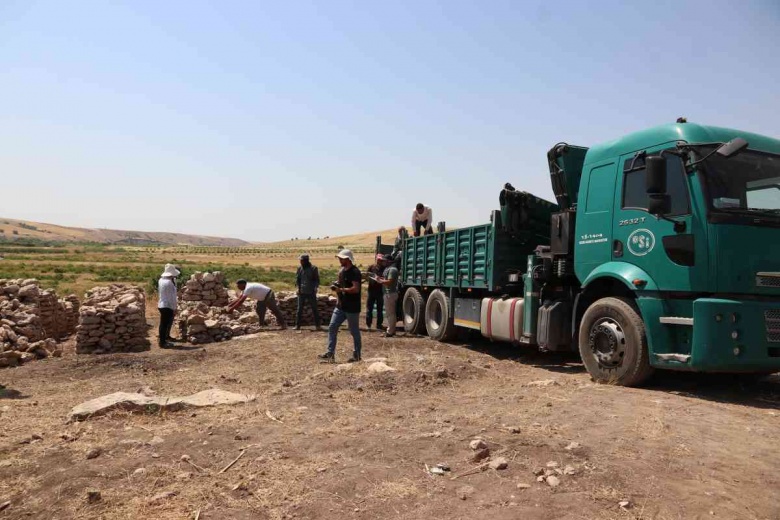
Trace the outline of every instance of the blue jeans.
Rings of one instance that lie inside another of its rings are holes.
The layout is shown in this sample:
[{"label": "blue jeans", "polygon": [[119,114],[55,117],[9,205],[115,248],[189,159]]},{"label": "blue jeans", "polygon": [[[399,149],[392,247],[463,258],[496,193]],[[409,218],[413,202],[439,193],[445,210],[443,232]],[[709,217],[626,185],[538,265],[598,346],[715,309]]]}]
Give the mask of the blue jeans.
[{"label": "blue jeans", "polygon": [[341,325],[344,321],[347,321],[349,329],[352,335],[354,342],[354,353],[355,357],[360,357],[361,353],[361,336],[359,326],[359,313],[347,313],[338,308],[334,312],[331,319],[328,332],[328,353],[335,354],[338,332]]}]

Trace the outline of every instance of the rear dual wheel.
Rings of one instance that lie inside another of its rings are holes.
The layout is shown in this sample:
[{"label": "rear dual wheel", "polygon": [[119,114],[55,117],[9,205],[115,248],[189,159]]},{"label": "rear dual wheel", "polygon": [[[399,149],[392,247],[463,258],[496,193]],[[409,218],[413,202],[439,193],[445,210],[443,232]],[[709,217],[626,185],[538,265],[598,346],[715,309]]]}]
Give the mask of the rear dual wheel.
[{"label": "rear dual wheel", "polygon": [[417,335],[422,334],[425,329],[425,321],[424,317],[425,309],[425,301],[422,295],[418,289],[413,287],[407,289],[404,294],[402,301],[402,314],[405,333]]},{"label": "rear dual wheel", "polygon": [[430,337],[438,341],[448,341],[454,338],[457,332],[450,309],[450,298],[442,291],[437,289],[432,292],[428,299],[425,309],[425,323],[427,332]]}]

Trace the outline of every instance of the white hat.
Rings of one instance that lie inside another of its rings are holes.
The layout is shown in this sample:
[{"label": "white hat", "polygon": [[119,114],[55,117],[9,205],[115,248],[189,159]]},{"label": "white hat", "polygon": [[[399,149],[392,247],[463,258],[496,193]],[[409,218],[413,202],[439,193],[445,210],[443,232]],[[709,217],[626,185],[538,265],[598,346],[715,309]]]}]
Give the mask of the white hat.
[{"label": "white hat", "polygon": [[339,258],[345,259],[349,259],[351,263],[355,264],[354,263],[354,257],[352,251],[348,249],[342,249],[336,256]]},{"label": "white hat", "polygon": [[176,277],[180,275],[181,274],[179,270],[177,270],[173,264],[166,264],[163,272],[160,277]]}]

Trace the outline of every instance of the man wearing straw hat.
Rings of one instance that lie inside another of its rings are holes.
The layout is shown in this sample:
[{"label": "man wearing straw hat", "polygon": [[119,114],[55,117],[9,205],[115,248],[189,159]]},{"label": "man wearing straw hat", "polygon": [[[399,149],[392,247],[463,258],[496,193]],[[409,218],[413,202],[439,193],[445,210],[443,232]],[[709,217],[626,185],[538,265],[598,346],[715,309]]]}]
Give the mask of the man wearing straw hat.
[{"label": "man wearing straw hat", "polygon": [[174,278],[180,275],[180,271],[176,269],[173,264],[166,264],[163,272],[158,282],[158,296],[159,294],[158,308],[160,315],[160,323],[158,333],[158,342],[160,348],[169,348],[174,346],[170,337],[170,333],[174,320],[174,316],[177,306],[177,290],[174,282]]}]

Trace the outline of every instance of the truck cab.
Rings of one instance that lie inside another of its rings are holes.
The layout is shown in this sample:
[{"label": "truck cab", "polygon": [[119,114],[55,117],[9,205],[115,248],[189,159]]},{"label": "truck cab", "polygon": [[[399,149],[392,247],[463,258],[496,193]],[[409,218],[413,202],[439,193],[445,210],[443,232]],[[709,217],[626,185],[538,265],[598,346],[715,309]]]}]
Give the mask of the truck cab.
[{"label": "truck cab", "polygon": [[[626,340],[626,331],[613,320],[599,318],[582,323],[588,308],[604,297],[622,298],[639,312],[647,343],[646,366],[684,370],[731,371],[774,371],[780,369],[780,140],[729,129],[680,122],[643,131],[587,150],[580,177],[574,245],[575,274],[582,287],[575,317],[580,352],[590,371],[603,377],[620,376],[616,366],[629,353],[619,345]],[[722,153],[724,144],[739,139],[746,141],[746,149]]]}]

